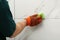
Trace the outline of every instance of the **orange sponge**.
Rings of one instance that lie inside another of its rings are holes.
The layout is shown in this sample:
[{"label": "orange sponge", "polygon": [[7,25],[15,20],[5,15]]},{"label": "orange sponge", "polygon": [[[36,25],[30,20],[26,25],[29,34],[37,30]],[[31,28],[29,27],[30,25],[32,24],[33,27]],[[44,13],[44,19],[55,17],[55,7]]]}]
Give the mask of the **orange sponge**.
[{"label": "orange sponge", "polygon": [[30,19],[30,15],[26,20],[27,21],[27,25],[30,25],[31,17]]}]

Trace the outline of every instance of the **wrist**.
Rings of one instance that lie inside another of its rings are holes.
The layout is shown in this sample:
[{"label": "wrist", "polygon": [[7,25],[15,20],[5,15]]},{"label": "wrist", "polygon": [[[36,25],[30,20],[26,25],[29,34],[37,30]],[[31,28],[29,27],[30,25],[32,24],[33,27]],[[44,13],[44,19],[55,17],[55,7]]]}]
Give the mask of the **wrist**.
[{"label": "wrist", "polygon": [[24,20],[25,26],[29,26],[27,24],[27,20],[25,18]]},{"label": "wrist", "polygon": [[31,24],[31,20],[30,16],[25,19],[26,21],[26,26],[29,26]]}]

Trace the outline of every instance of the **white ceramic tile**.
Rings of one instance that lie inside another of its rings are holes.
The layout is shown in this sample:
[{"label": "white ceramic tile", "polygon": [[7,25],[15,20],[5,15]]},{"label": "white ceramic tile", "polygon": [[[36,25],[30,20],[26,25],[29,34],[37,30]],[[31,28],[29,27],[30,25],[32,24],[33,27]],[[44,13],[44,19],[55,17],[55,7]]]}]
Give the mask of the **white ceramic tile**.
[{"label": "white ceramic tile", "polygon": [[51,13],[49,18],[60,18],[60,0],[57,0],[55,6],[56,4],[56,6],[52,13]]},{"label": "white ceramic tile", "polygon": [[53,12],[50,14],[49,18],[60,18],[60,14],[59,16],[60,12],[60,8],[55,8]]},{"label": "white ceramic tile", "polygon": [[[23,21],[23,19],[19,19],[19,18],[23,18],[28,16],[34,14],[35,9],[37,12],[44,12],[45,15],[46,17],[46,18],[60,18],[60,15],[59,14],[60,14],[60,0],[57,0],[57,1],[56,0],[15,0],[15,18],[18,18],[18,19],[15,19],[15,22]],[[24,29],[24,30],[21,32],[21,34],[17,35],[17,37],[15,38],[15,40],[60,40],[59,36],[60,37],[60,19],[46,19],[43,21],[44,22],[39,25],[36,28],[31,28],[29,29],[29,27]],[[14,6],[12,6],[13,4],[11,4],[11,8],[13,13],[14,13],[13,10],[14,10],[14,8],[13,8]],[[43,5],[45,6],[43,7]],[[36,9],[37,7],[38,9]],[[57,2],[57,3],[56,3]],[[14,15],[14,14],[13,14]]]},{"label": "white ceramic tile", "polygon": [[[44,12],[46,16],[49,14],[50,14],[50,12],[54,9],[56,0],[16,0],[15,3],[15,18],[21,18],[34,14],[34,12],[36,9],[37,8],[38,8],[37,12]],[[43,6],[44,4],[44,8]]]},{"label": "white ceramic tile", "polygon": [[10,40],[14,40],[14,38],[8,38],[8,37],[5,39]]},{"label": "white ceramic tile", "polygon": [[[30,28],[25,28],[22,32],[22,33],[18,35],[15,39],[16,40],[58,40],[56,39],[60,40],[60,19],[45,19],[43,22],[35,27],[28,29]],[[21,20],[22,22],[22,19],[16,19],[15,21],[17,22]]]},{"label": "white ceramic tile", "polygon": [[56,16],[55,18],[60,18],[60,4],[60,0],[57,0],[58,2],[56,6],[57,6],[57,9],[59,9],[59,11]]},{"label": "white ceramic tile", "polygon": [[[45,14],[46,18],[49,18],[50,14],[54,11],[56,4],[55,6],[56,2],[55,4],[56,0],[45,0],[44,3],[44,7],[41,8],[41,12],[43,12]],[[52,16],[51,15],[51,17],[52,17]]]},{"label": "white ceramic tile", "polygon": [[40,0],[16,0],[15,3],[15,10],[16,18],[22,18],[23,16],[27,16],[33,14],[35,8],[40,4]]},{"label": "white ceramic tile", "polygon": [[32,34],[30,34],[30,36],[25,39],[28,40],[60,40],[60,19],[47,19],[49,20],[44,20],[42,24],[37,26],[38,28],[33,29],[35,30],[34,32],[32,29]]}]

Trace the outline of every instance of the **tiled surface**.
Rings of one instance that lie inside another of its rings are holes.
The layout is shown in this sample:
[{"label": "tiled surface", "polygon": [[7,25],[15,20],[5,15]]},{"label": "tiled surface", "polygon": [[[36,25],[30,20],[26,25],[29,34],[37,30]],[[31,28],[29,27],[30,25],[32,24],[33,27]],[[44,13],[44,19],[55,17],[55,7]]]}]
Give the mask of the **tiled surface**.
[{"label": "tiled surface", "polygon": [[[60,40],[60,19],[46,19],[48,20],[44,20],[42,24],[36,27],[39,27],[34,30],[36,31],[33,31],[31,35],[29,37],[28,36],[26,40]],[[40,27],[41,27],[41,28],[40,29]]]},{"label": "tiled surface", "polygon": [[[18,35],[15,39],[16,40],[60,40],[60,19],[45,19],[43,22],[36,27],[32,28],[28,29],[30,28],[25,28],[22,32],[22,33]],[[16,22],[21,21],[21,19],[17,19],[15,20]]]},{"label": "tiled surface", "polygon": [[[15,18],[15,22],[23,21],[23,18],[24,18],[30,15],[31,15],[36,13],[34,13],[34,10],[35,12],[44,12],[45,15],[46,17],[46,19],[39,25],[36,28],[29,28],[29,27],[27,27],[21,32],[21,34],[20,34],[16,37],[14,39],[8,39],[8,40],[60,40],[60,15],[59,14],[60,14],[60,0],[15,0],[15,11],[13,11],[14,10],[14,8],[13,8],[14,6],[13,5],[14,5],[14,1],[11,2],[11,0],[9,0],[11,4],[12,3],[10,6],[13,14],[13,16]],[[12,2],[13,2],[13,3]],[[22,18],[22,19],[21,18]]]},{"label": "tiled surface", "polygon": [[[15,10],[15,18],[23,18],[29,15],[32,15],[34,11],[35,8],[39,5],[40,5],[40,0],[15,0],[15,5],[16,3]],[[20,15],[17,15],[18,14]]]},{"label": "tiled surface", "polygon": [[7,40],[15,40],[15,38],[11,38],[7,37]]},{"label": "tiled surface", "polygon": [[[54,10],[56,6],[56,0],[15,0],[15,18],[23,18],[28,16],[34,14],[34,11],[40,12],[44,12],[45,15],[47,16],[47,15],[50,16],[50,15]],[[56,14],[57,14],[57,13],[56,12]],[[49,18],[50,17],[48,17],[48,18]]]}]

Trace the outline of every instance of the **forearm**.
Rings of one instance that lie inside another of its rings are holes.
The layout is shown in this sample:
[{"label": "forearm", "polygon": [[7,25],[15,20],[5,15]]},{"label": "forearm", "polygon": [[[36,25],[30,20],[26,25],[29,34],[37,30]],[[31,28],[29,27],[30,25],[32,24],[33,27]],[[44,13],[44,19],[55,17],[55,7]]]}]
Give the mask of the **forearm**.
[{"label": "forearm", "polygon": [[18,22],[16,25],[16,29],[12,36],[10,37],[14,37],[20,33],[21,33],[21,32],[25,27],[26,25],[31,26],[35,26],[42,22],[43,17],[42,19],[43,15],[41,14],[40,13],[39,17],[36,16],[39,14],[36,14],[31,16],[26,18],[27,19],[22,22]]},{"label": "forearm", "polygon": [[26,20],[22,21],[24,22],[20,22],[16,23],[16,29],[12,36],[10,37],[14,37],[17,36],[20,32],[21,34],[21,32],[26,26]]}]

